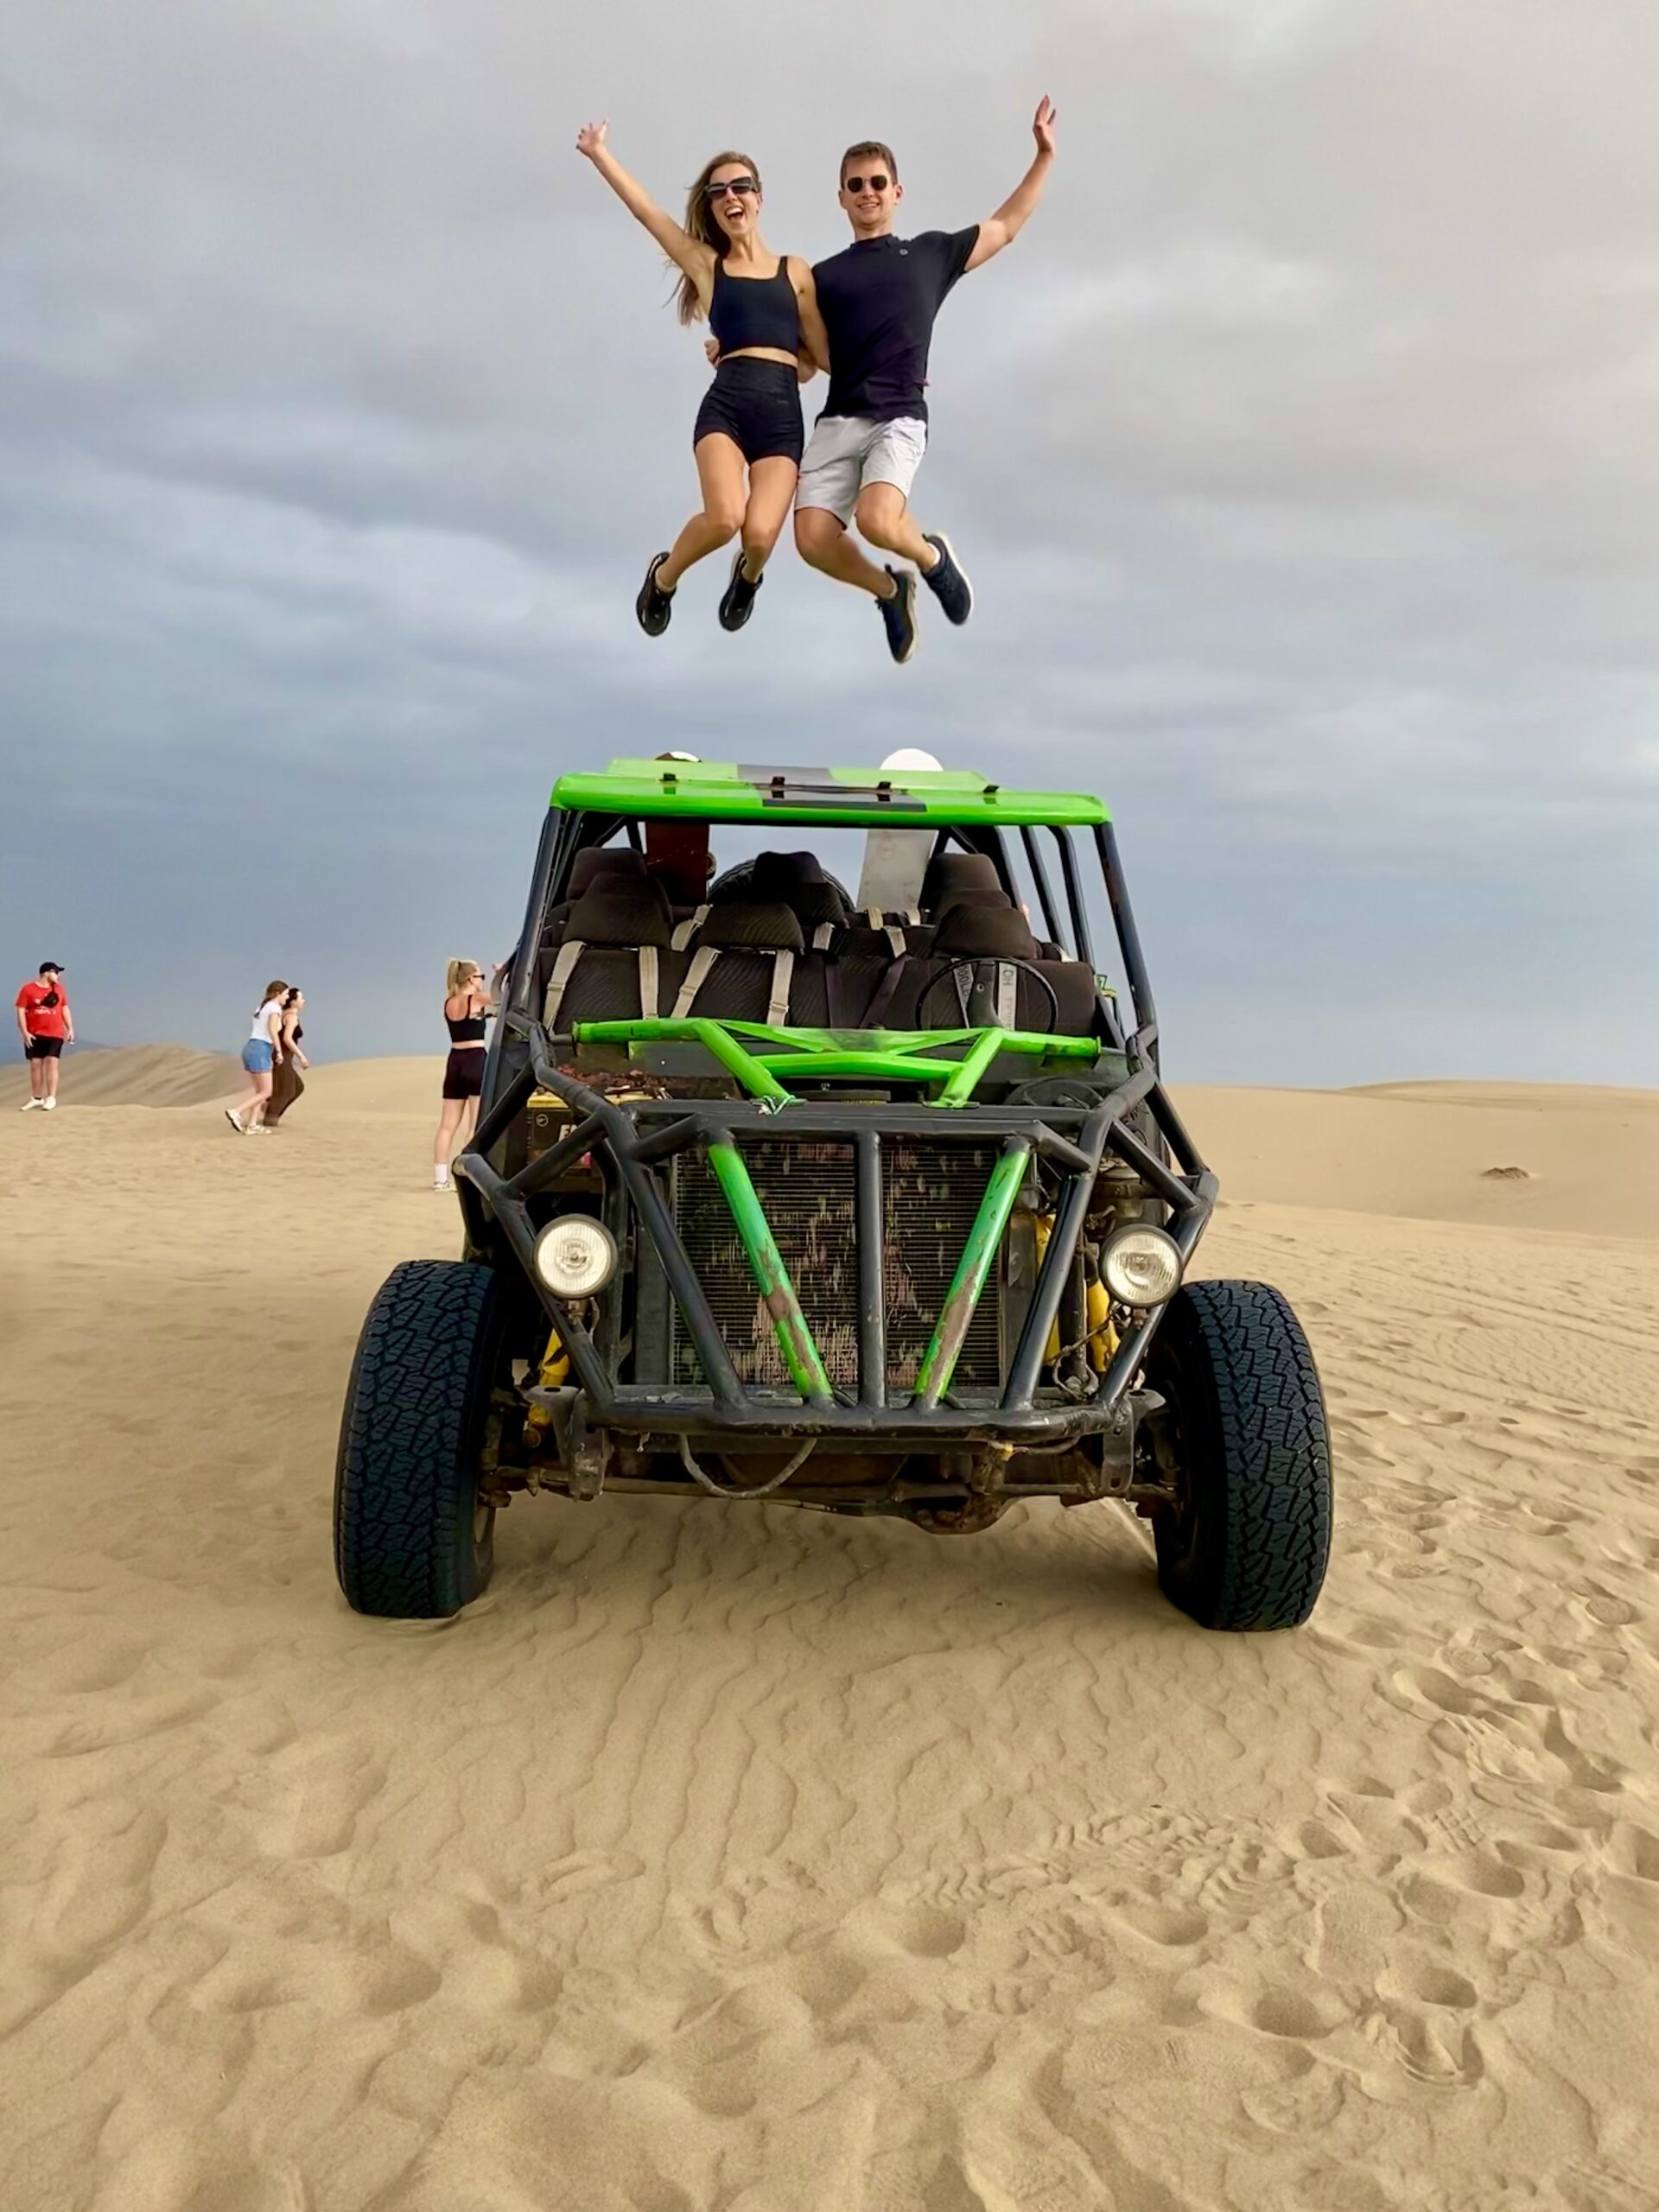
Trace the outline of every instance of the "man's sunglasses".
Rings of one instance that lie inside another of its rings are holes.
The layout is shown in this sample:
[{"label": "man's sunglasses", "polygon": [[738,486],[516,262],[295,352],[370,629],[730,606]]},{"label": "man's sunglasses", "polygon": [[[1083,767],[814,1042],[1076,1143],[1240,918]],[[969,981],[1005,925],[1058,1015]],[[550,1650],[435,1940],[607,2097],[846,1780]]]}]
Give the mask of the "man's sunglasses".
[{"label": "man's sunglasses", "polygon": [[855,195],[867,189],[879,194],[887,189],[892,181],[887,174],[878,173],[867,178],[858,175],[849,176],[843,180],[842,190]]},{"label": "man's sunglasses", "polygon": [[749,176],[741,176],[722,182],[709,182],[704,188],[706,195],[711,199],[721,198],[734,194],[742,196],[755,194],[760,189],[755,179]]}]

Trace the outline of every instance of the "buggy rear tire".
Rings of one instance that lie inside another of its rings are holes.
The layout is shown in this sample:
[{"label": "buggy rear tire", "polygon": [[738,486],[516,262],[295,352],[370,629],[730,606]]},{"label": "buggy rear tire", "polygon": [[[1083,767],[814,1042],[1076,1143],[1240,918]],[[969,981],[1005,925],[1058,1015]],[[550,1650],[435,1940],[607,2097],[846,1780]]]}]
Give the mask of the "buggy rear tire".
[{"label": "buggy rear tire", "polygon": [[1327,1423],[1318,1371],[1301,1326],[1282,1295],[1264,1283],[1199,1281],[1178,1291],[1153,1342],[1147,1381],[1165,1397],[1180,1503],[1154,1516],[1159,1578],[1166,1597],[1203,1626],[1224,1630],[1278,1630],[1299,1625],[1312,1613],[1325,1574],[1331,1545],[1332,1487]]},{"label": "buggy rear tire", "polygon": [[340,1588],[355,1611],[388,1618],[436,1618],[450,1617],[484,1590],[492,1573],[494,1510],[480,1502],[479,1484],[486,1420],[502,1343],[505,1306],[499,1279],[492,1268],[455,1262],[412,1262],[397,1267],[374,1298],[359,1338],[345,1402],[337,1462],[334,1519],[335,1568]]}]

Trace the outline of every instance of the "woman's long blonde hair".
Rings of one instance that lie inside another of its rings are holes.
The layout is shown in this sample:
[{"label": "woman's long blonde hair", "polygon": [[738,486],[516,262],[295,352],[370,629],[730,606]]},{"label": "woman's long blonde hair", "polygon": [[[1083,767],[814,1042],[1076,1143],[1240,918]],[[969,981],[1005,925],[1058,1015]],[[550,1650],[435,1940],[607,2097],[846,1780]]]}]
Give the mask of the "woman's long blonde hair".
[{"label": "woman's long blonde hair", "polygon": [[[715,216],[706,189],[715,170],[728,163],[741,163],[755,181],[758,200],[765,190],[758,168],[746,154],[730,149],[715,155],[707,162],[689,194],[684,228],[689,235],[710,247],[720,259],[725,257],[730,240]],[[704,312],[696,281],[689,275],[682,275],[676,294],[678,321],[685,326],[702,318]]]},{"label": "woman's long blonde hair", "polygon": [[448,961],[446,972],[446,999],[462,994],[464,988],[468,988],[467,979],[478,971],[477,963],[470,960],[458,958]]}]

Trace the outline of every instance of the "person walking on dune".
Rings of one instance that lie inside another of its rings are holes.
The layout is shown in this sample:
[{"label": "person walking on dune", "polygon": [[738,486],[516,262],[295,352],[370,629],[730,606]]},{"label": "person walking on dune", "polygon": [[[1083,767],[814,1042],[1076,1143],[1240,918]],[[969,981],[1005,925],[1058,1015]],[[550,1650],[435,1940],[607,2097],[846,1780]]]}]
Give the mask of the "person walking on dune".
[{"label": "person walking on dune", "polygon": [[932,232],[901,238],[893,229],[903,192],[891,148],[873,139],[850,146],[842,158],[838,198],[854,231],[853,245],[814,268],[818,302],[828,336],[830,377],[828,397],[803,459],[795,499],[795,536],[801,557],[827,575],[872,594],[880,608],[893,658],[906,663],[916,649],[915,574],[869,561],[847,534],[853,523],[870,546],[913,563],[953,626],[965,623],[973,607],[973,590],[944,532],[923,530],[910,510],[909,494],[928,441],[926,384],[931,336],[939,308],[957,280],[982,267],[1012,242],[1038,205],[1054,158],[1057,111],[1045,95],[1033,121],[1037,152],[1021,182],[989,219],[957,232]]},{"label": "person walking on dune", "polygon": [[20,1110],[56,1110],[60,1062],[65,1046],[74,1042],[73,1015],[62,981],[64,971],[61,963],[49,961],[41,963],[35,980],[23,983],[16,996],[16,1015],[30,1077],[31,1094]]},{"label": "person walking on dune", "polygon": [[648,635],[659,636],[670,625],[677,583],[689,566],[741,536],[718,614],[722,627],[734,632],[747,622],[794,493],[804,437],[798,385],[830,359],[810,267],[804,259],[774,253],[760,234],[762,183],[757,166],[741,153],[723,152],[706,162],[690,192],[683,226],[661,209],[608,151],[605,121],[581,130],[575,144],[681,271],[677,305],[682,324],[708,317],[718,365],[693,427],[693,448],[703,503],[667,550],[653,556],[636,602],[637,619]]},{"label": "person walking on dune", "polygon": [[444,1014],[451,1044],[442,1084],[441,1116],[434,1148],[434,1190],[451,1189],[450,1161],[454,1153],[466,1147],[476,1125],[486,1057],[486,1021],[494,1012],[481,968],[468,960],[454,959],[447,963]]},{"label": "person walking on dune", "polygon": [[239,1135],[264,1134],[262,1118],[271,1093],[274,1069],[283,1053],[282,1025],[284,1002],[289,986],[279,978],[267,984],[260,1006],[253,1016],[250,1037],[243,1047],[242,1064],[250,1077],[251,1090],[236,1108],[225,1108],[225,1116]]},{"label": "person walking on dune", "polygon": [[279,1027],[278,1046],[272,1072],[271,1090],[261,1117],[260,1126],[269,1131],[280,1126],[288,1109],[305,1090],[302,1072],[311,1065],[302,1047],[303,1033],[301,1020],[305,1002],[303,992],[296,986],[290,986],[285,995]]}]

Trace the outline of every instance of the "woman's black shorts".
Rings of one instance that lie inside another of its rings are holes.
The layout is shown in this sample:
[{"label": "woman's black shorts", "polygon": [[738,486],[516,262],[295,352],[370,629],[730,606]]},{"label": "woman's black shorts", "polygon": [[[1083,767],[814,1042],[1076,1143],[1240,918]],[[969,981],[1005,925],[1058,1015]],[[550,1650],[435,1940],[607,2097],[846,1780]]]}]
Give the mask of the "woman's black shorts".
[{"label": "woman's black shorts", "polygon": [[785,457],[798,465],[804,450],[804,429],[796,369],[782,363],[751,358],[739,358],[721,363],[699,410],[694,430],[694,445],[710,433],[724,433],[738,445],[747,464],[774,457]]},{"label": "woman's black shorts", "polygon": [[442,1095],[445,1100],[462,1100],[480,1096],[486,1052],[476,1046],[451,1049],[446,1065]]}]

